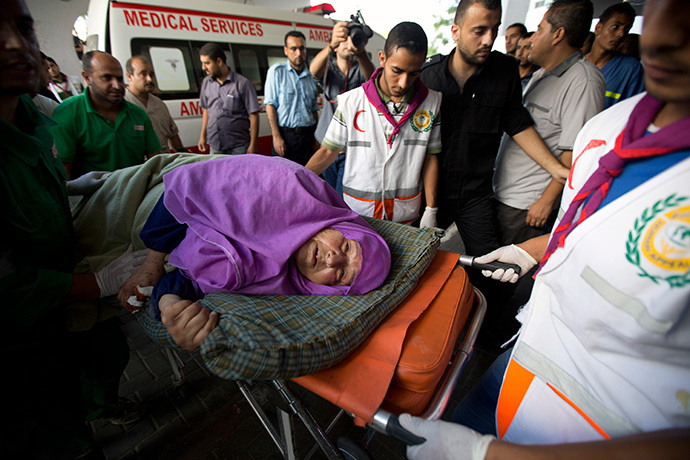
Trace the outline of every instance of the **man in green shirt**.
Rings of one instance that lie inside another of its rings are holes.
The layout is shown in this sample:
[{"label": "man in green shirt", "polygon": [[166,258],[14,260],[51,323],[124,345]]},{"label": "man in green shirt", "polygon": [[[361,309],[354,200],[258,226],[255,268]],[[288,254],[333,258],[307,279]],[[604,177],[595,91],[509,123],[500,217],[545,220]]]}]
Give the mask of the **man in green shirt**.
[{"label": "man in green shirt", "polygon": [[66,305],[70,302],[97,298],[117,293],[121,278],[134,271],[135,261],[130,261],[130,269],[113,270],[111,266],[96,274],[74,274],[74,236],[67,196],[68,192],[90,193],[102,183],[89,175],[67,183],[63,165],[52,154],[53,141],[48,128],[54,123],[38,111],[27,94],[35,89],[40,75],[41,58],[31,16],[23,0],[5,0],[0,11],[0,136],[3,140],[3,165],[0,171],[0,270],[0,340],[1,359],[5,370],[3,378],[4,399],[0,421],[0,457],[5,458],[97,458],[90,429],[85,422],[89,410],[91,417],[114,417],[116,413],[119,378],[129,358],[128,348],[116,321],[103,321],[89,331],[74,333],[67,330]]},{"label": "man in green shirt", "polygon": [[69,98],[56,109],[52,118],[59,125],[52,130],[59,158],[64,165],[69,178],[76,178],[89,171],[111,171],[143,163],[146,159],[161,151],[161,146],[146,112],[142,109],[124,99],[125,89],[122,68],[119,62],[110,54],[98,51],[90,51],[83,56],[83,77],[87,87],[83,94]]}]

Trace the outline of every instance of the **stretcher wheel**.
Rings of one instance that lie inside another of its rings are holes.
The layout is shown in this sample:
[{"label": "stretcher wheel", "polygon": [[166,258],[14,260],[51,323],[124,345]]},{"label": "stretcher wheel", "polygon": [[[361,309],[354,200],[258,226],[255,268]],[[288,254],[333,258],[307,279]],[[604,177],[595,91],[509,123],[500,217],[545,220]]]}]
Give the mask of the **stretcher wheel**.
[{"label": "stretcher wheel", "polygon": [[342,456],[346,460],[373,460],[370,454],[361,446],[357,443],[351,439],[346,437],[339,437],[337,440],[337,446]]}]

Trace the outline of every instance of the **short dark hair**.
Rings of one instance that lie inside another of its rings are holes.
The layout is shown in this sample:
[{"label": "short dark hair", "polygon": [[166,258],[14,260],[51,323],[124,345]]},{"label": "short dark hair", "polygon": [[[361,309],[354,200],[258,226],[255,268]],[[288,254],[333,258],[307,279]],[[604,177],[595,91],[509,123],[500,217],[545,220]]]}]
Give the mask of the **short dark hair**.
[{"label": "short dark hair", "polygon": [[531,38],[533,36],[534,32],[526,32],[521,35],[520,40],[525,39]]},{"label": "short dark hair", "polygon": [[631,22],[634,22],[636,15],[634,8],[627,2],[620,2],[612,5],[606,8],[599,17],[600,23],[604,24],[607,21],[615,14],[622,14],[626,16]]},{"label": "short dark hair", "polygon": [[304,34],[301,32],[296,30],[292,30],[287,33],[284,38],[284,43],[286,47],[287,45],[287,41],[288,37],[292,37],[299,38],[303,39],[306,43],[306,38]]},{"label": "short dark hair", "polygon": [[128,73],[133,74],[134,72],[132,65],[132,62],[137,59],[142,61],[151,65],[151,63],[149,59],[143,55],[135,55],[128,59],[125,66],[127,74]]},{"label": "short dark hair", "polygon": [[460,0],[457,7],[454,19],[454,23],[459,26],[464,18],[466,12],[472,5],[476,4],[480,4],[485,8],[492,11],[502,9],[501,0]]},{"label": "short dark hair", "polygon": [[54,59],[53,58],[46,55],[42,52],[41,51],[41,55],[42,59],[47,61],[56,65],[58,65]]},{"label": "short dark hair", "polygon": [[93,50],[83,54],[82,59],[82,65],[83,71],[88,72],[86,73],[91,74],[93,73],[92,66],[92,61],[96,54],[101,53],[103,51]]},{"label": "short dark hair", "polygon": [[428,42],[426,34],[419,24],[412,22],[401,22],[394,27],[389,33],[384,46],[384,50],[386,57],[391,56],[398,48],[406,48],[411,54],[416,55],[422,53],[427,54]]},{"label": "short dark hair", "polygon": [[224,63],[226,63],[226,56],[224,51],[220,45],[213,42],[209,42],[202,46],[199,51],[200,56],[208,56],[214,63],[218,58]]},{"label": "short dark hair", "polygon": [[527,29],[525,25],[521,23],[514,23],[506,28],[506,31],[511,28],[517,27],[521,36],[527,33]]},{"label": "short dark hair", "polygon": [[552,32],[562,27],[565,29],[565,37],[569,46],[580,49],[588,35],[591,26],[593,15],[593,3],[589,0],[555,0],[550,7],[545,16],[546,20],[552,25]]}]

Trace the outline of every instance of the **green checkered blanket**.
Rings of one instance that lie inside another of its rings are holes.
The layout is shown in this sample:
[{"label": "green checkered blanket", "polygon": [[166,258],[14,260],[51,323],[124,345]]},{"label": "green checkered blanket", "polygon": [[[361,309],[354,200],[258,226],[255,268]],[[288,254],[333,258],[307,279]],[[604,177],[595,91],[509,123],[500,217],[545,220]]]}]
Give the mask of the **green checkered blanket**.
[{"label": "green checkered blanket", "polygon": [[[378,289],[362,296],[250,296],[220,293],[208,295],[201,301],[202,305],[220,313],[220,322],[199,349],[204,362],[211,372],[225,379],[282,379],[311,374],[334,365],[355,350],[371,333],[376,327],[412,290],[432,259],[440,240],[440,232],[429,229],[419,229],[399,224],[373,219],[366,219],[386,240],[392,252],[392,267],[386,282]],[[142,311],[137,317],[149,336],[165,346],[176,347],[163,325]]]}]

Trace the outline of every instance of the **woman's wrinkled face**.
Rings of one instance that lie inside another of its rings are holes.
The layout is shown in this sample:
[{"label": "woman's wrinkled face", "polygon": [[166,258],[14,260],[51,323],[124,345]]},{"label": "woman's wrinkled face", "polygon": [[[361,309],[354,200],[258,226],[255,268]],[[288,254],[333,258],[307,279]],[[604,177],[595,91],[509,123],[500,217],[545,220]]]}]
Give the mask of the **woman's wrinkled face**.
[{"label": "woman's wrinkled face", "polygon": [[325,229],[320,231],[303,244],[294,254],[297,266],[301,274],[314,283],[322,285],[335,286],[346,286],[351,285],[361,268],[362,261],[361,248],[357,241],[345,238],[338,230],[330,229]]}]

